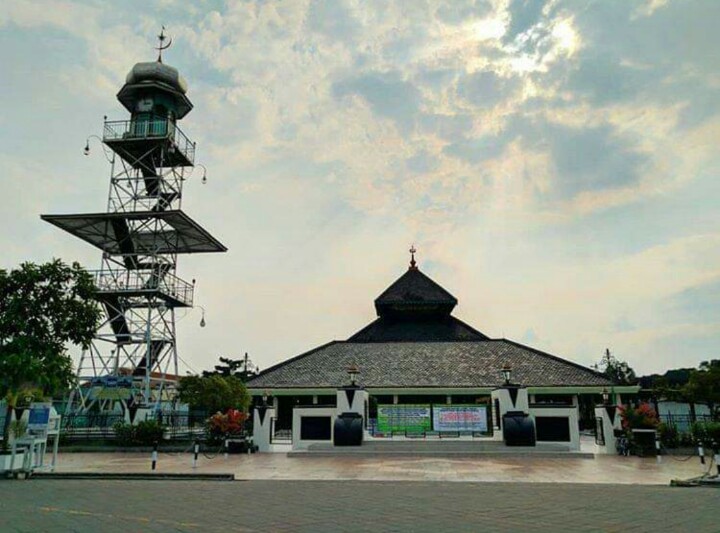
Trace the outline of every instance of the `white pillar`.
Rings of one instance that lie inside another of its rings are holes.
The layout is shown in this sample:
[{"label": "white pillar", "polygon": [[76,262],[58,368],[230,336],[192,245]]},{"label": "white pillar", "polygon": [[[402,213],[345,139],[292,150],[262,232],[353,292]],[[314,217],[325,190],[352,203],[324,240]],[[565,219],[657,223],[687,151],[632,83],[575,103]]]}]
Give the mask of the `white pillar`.
[{"label": "white pillar", "polygon": [[[599,405],[595,407],[596,427],[596,432],[602,431],[604,439],[604,443],[597,443],[598,453],[603,454],[616,454],[616,438],[614,435],[614,430],[621,429],[621,416],[617,406],[611,406]],[[598,435],[595,436],[597,441]]]},{"label": "white pillar", "polygon": [[271,429],[272,424],[271,422],[275,417],[276,411],[274,407],[267,406],[267,407],[259,406],[254,409],[253,442],[258,448],[258,452],[267,452],[271,451]]}]

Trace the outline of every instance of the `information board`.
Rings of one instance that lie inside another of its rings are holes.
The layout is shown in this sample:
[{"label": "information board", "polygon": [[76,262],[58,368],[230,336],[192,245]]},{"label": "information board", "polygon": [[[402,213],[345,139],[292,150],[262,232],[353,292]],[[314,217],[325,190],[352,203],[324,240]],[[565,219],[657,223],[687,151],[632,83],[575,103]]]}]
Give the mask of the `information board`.
[{"label": "information board", "polygon": [[419,432],[428,431],[432,428],[431,409],[430,405],[378,405],[377,430],[384,433],[392,431],[405,432]]},{"label": "information board", "polygon": [[435,431],[463,431],[488,432],[487,413],[487,406],[483,405],[448,405],[446,406],[433,406],[433,427]]},{"label": "information board", "polygon": [[28,430],[33,431],[46,431],[49,423],[52,404],[43,402],[44,403],[33,403],[30,405],[28,422]]}]

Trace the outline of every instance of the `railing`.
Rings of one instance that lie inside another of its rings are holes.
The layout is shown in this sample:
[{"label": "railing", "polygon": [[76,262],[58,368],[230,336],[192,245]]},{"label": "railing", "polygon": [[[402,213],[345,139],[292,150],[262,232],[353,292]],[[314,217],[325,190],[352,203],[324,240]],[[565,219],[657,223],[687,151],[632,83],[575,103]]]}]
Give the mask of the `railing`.
[{"label": "railing", "polygon": [[[74,414],[62,416],[61,425],[61,435],[64,439],[76,441],[81,440],[99,440],[112,441],[117,438],[113,426],[119,422],[126,422],[123,414],[97,414]],[[183,440],[197,438],[203,438],[205,434],[205,421],[208,415],[203,412],[166,412],[159,415],[157,420],[163,425],[165,439],[172,440]]]},{"label": "railing", "polygon": [[124,416],[120,414],[72,414],[63,416],[61,420],[61,436],[68,439],[81,439],[85,440],[98,439],[106,440],[115,438],[115,432],[113,426],[119,422],[124,422]]},{"label": "railing", "polygon": [[275,429],[276,422],[276,418],[271,418],[270,425],[270,444],[292,444],[292,429]]},{"label": "railing", "polygon": [[100,292],[151,292],[158,291],[187,306],[192,306],[194,289],[193,285],[170,273],[162,274],[152,270],[126,270],[122,269],[112,270],[103,270],[90,271],[94,278],[96,288]]},{"label": "railing", "polygon": [[134,119],[136,120],[113,121],[106,121],[104,125],[103,141],[154,139],[166,138],[173,141],[174,148],[181,152],[192,164],[194,160],[195,146],[173,121],[168,119]]},{"label": "railing", "polygon": [[694,416],[688,414],[682,415],[668,413],[664,414],[659,414],[659,421],[675,428],[681,433],[688,433],[692,428],[693,422],[708,423],[713,421],[712,416],[703,414]]}]

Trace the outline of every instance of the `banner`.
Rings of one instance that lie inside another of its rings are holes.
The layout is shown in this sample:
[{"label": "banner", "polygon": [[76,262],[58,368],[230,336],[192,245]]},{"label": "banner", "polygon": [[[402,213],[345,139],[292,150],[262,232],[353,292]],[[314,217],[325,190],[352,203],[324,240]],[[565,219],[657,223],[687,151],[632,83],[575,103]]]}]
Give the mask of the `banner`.
[{"label": "banner", "polygon": [[447,406],[433,406],[433,427],[435,431],[465,431],[488,432],[487,413],[487,406],[483,405],[449,405]]},{"label": "banner", "polygon": [[431,413],[431,409],[429,405],[378,405],[377,430],[381,432],[388,432],[392,431],[405,432],[421,432],[428,431],[432,428]]}]

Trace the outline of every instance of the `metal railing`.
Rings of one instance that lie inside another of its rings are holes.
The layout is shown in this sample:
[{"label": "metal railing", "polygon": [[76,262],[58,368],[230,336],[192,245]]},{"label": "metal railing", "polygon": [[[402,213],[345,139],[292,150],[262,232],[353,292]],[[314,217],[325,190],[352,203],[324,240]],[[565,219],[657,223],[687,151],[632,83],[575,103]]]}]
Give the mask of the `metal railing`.
[{"label": "metal railing", "polygon": [[168,119],[137,119],[133,120],[109,121],[104,122],[103,141],[108,141],[154,139],[166,138],[172,141],[175,149],[179,150],[192,164],[195,153],[195,143],[191,141],[173,121]]},{"label": "metal railing", "polygon": [[678,431],[682,433],[688,433],[692,428],[693,423],[697,422],[704,423],[708,423],[713,421],[712,416],[703,414],[693,416],[688,414],[684,415],[666,413],[664,414],[660,414],[658,418],[661,422],[673,427]]},{"label": "metal railing", "polygon": [[[125,423],[125,416],[121,414],[97,414],[73,414],[63,416],[61,422],[61,436],[67,440],[78,441],[95,440],[114,441],[117,437],[113,426],[118,422]],[[170,440],[183,440],[193,438],[202,438],[205,434],[205,422],[208,415],[203,412],[167,412],[159,415],[157,419],[164,428],[164,438]]]},{"label": "metal railing", "polygon": [[162,274],[152,270],[126,270],[122,269],[112,270],[101,270],[89,271],[94,278],[96,288],[100,292],[159,292],[187,306],[192,306],[194,289],[193,285],[170,273]]},{"label": "metal railing", "polygon": [[270,425],[270,444],[288,444],[292,443],[292,429],[275,429],[276,422],[276,418],[271,418]]}]

